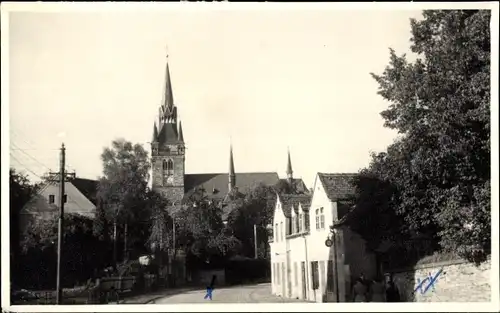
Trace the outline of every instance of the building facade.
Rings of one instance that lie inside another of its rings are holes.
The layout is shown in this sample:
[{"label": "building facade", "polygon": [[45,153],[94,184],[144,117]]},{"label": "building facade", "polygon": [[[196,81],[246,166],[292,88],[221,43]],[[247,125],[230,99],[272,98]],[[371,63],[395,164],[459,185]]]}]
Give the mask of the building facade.
[{"label": "building facade", "polygon": [[[352,280],[362,274],[368,278],[374,278],[376,271],[375,255],[367,251],[364,241],[359,235],[346,228],[339,228],[332,237],[331,226],[348,212],[351,206],[343,203],[354,194],[354,189],[349,182],[355,174],[332,174],[318,173],[315,179],[312,195],[279,195],[275,208],[273,224],[273,238],[271,244],[272,293],[283,297],[300,299],[316,302],[345,302],[350,300]],[[325,244],[328,238],[333,244],[329,247]]]}]

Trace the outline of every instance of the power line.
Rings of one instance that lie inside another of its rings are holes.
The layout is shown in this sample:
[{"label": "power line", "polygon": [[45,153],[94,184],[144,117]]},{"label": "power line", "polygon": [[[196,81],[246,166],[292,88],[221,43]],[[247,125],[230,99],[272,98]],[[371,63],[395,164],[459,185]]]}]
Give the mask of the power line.
[{"label": "power line", "polygon": [[14,142],[11,142],[12,145],[17,148],[21,152],[25,155],[27,156],[34,161],[43,167],[44,167],[50,171],[52,170],[47,166],[46,165],[39,161],[28,153],[24,151],[25,150],[19,148]]},{"label": "power line", "polygon": [[[42,149],[34,148],[32,144],[22,138],[22,136],[18,135],[20,134],[12,129],[11,130],[15,135],[16,137],[20,138],[20,140],[24,142],[29,146],[30,146],[30,149],[21,148],[17,145],[11,140],[11,144],[16,148],[9,148],[14,151],[19,151],[26,155],[33,160],[44,167],[50,171],[53,170],[41,162],[39,161],[31,155],[26,152],[26,151],[30,150],[34,150],[34,151],[38,150],[57,151],[61,150],[59,149],[50,148]],[[76,172],[75,168],[73,168],[70,164],[66,164],[66,166],[74,172]]]},{"label": "power line", "polygon": [[21,162],[11,153],[10,154],[11,158],[12,158],[20,165],[26,170],[31,173],[37,177],[41,179],[43,179],[42,177],[31,170],[27,167]]}]

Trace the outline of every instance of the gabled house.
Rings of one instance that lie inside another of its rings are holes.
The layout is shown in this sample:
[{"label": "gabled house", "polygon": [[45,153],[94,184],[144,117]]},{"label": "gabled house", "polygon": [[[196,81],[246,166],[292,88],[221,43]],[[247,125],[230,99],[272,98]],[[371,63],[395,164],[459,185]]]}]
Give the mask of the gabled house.
[{"label": "gabled house", "polygon": [[[96,207],[97,181],[80,178],[76,178],[69,181],[65,182],[64,209],[66,214],[76,214],[91,218],[95,218]],[[22,232],[33,219],[48,219],[59,213],[60,194],[59,196],[59,184],[56,182],[47,182],[39,191],[22,209],[20,213],[20,228]]]},{"label": "gabled house", "polygon": [[333,225],[349,212],[352,206],[350,201],[355,191],[351,182],[356,174],[335,174],[317,173],[311,195],[279,195],[275,208],[273,224],[273,238],[270,244],[271,250],[272,293],[283,297],[294,298],[317,302],[342,302],[349,301],[352,286],[351,281],[363,273],[366,278],[373,278],[376,273],[376,264],[374,255],[368,251],[362,238],[347,228],[341,227],[335,229],[335,233],[331,230]]}]

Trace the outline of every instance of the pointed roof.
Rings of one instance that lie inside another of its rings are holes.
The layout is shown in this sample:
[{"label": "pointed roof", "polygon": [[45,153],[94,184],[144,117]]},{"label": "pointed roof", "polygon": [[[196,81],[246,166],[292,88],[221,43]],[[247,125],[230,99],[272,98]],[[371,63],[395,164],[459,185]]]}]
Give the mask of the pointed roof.
[{"label": "pointed roof", "polygon": [[179,143],[178,139],[179,135],[177,131],[177,125],[172,123],[163,123],[161,129],[159,133],[158,140],[160,146],[166,144],[175,144]]},{"label": "pointed roof", "polygon": [[232,148],[232,143],[230,146],[230,157],[229,164],[230,162],[229,167],[229,176],[235,176],[234,164]]},{"label": "pointed roof", "polygon": [[179,121],[178,139],[179,142],[184,142],[182,127],[181,121]]},{"label": "pointed roof", "polygon": [[163,97],[162,101],[162,105],[165,111],[170,112],[171,112],[174,106],[172,87],[170,76],[168,58],[168,54],[167,57],[166,68],[165,81],[165,85]]},{"label": "pointed roof", "polygon": [[157,142],[158,138],[158,129],[155,121],[154,126],[154,128],[152,142]]},{"label": "pointed roof", "polygon": [[288,148],[288,153],[287,170],[287,175],[291,177],[293,173],[291,162],[290,150]]}]

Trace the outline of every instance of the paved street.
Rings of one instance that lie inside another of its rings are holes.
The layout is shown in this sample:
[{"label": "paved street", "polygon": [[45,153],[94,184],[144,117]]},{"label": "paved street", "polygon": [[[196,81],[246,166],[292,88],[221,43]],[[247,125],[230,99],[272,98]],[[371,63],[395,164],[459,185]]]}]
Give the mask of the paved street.
[{"label": "paved street", "polygon": [[212,301],[204,299],[207,290],[190,291],[154,300],[151,304],[168,304],[191,303],[272,303],[295,302],[303,302],[305,301],[294,299],[284,299],[271,294],[271,284],[259,284],[255,285],[237,286],[218,289],[214,289],[212,293]]}]

